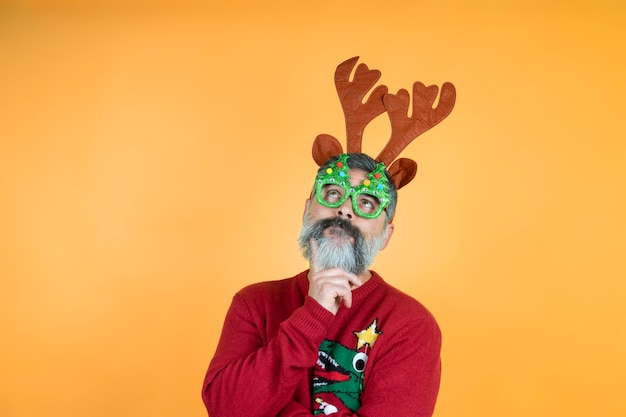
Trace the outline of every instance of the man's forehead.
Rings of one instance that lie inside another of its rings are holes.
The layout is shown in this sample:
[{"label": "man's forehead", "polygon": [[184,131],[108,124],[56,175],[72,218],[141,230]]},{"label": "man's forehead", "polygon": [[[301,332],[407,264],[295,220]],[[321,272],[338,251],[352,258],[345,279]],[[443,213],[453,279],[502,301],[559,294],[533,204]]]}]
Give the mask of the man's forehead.
[{"label": "man's forehead", "polygon": [[352,186],[362,184],[363,180],[367,178],[368,172],[362,169],[358,168],[350,168],[348,172],[350,178],[350,182]]}]

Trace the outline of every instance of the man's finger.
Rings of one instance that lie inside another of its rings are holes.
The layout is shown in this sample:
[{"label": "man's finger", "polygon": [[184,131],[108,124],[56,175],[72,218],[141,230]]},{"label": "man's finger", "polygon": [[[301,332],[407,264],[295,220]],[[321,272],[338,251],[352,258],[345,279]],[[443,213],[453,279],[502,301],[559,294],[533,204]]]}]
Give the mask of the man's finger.
[{"label": "man's finger", "polygon": [[355,275],[350,273],[348,276],[348,280],[353,287],[360,287],[362,284],[362,282],[359,277]]},{"label": "man's finger", "polygon": [[351,293],[349,293],[342,297],[341,298],[346,308],[351,308],[352,304],[352,298]]}]

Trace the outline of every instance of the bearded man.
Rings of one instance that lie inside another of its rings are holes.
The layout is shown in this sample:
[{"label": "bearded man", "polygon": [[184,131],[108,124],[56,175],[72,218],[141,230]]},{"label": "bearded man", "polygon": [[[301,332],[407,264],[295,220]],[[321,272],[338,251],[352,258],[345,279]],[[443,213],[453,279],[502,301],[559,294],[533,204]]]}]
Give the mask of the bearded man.
[{"label": "bearded man", "polygon": [[388,284],[380,275],[369,269],[379,251],[386,247],[394,231],[393,219],[398,192],[383,164],[362,153],[349,153],[333,157],[319,168],[311,196],[307,199],[299,243],[303,254],[309,261],[310,269],[288,279],[258,283],[245,288],[236,294],[228,311],[219,343],[204,380],[202,396],[210,417],[286,417],[322,415],[373,417],[424,417],[432,415],[439,387],[441,334],[435,319],[422,304]]}]

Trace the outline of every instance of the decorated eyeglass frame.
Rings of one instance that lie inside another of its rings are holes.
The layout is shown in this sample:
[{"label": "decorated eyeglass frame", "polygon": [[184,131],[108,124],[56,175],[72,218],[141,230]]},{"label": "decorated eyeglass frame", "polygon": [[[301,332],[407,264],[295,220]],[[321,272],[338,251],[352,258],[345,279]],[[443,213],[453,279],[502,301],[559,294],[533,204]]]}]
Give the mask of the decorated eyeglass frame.
[{"label": "decorated eyeglass frame", "polygon": [[[325,207],[334,208],[340,207],[348,198],[352,197],[352,209],[359,216],[370,219],[378,218],[387,207],[390,201],[389,189],[389,182],[385,174],[385,167],[384,163],[378,163],[376,169],[370,172],[360,185],[354,186],[350,184],[349,169],[347,162],[348,154],[341,154],[333,164],[318,174],[315,183],[315,193],[317,202]],[[336,188],[329,187],[334,185]]]}]

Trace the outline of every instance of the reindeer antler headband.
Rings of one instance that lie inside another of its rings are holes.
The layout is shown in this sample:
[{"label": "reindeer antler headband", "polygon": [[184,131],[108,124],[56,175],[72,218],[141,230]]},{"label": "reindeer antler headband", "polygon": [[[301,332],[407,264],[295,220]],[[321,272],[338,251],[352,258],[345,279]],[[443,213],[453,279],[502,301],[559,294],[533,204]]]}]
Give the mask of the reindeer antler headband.
[{"label": "reindeer antler headband", "polygon": [[[391,135],[385,147],[375,159],[387,166],[392,181],[398,189],[409,183],[414,177],[417,171],[417,162],[407,158],[395,159],[412,141],[447,117],[455,105],[456,91],[452,83],[446,82],[442,85],[439,101],[434,108],[433,105],[440,89],[436,85],[426,86],[420,82],[415,82],[413,86],[413,106],[411,116],[408,115],[410,97],[407,90],[401,89],[395,94],[388,93],[387,87],[381,84],[374,89],[365,103],[363,99],[380,78],[381,72],[374,69],[370,70],[363,62],[357,67],[352,82],[350,76],[359,56],[346,60],[336,68],[334,80],[345,118],[347,153],[360,153],[363,133],[366,126],[379,115],[386,112],[391,122]],[[330,158],[344,153],[342,147],[336,138],[327,134],[319,134],[313,143],[313,158],[320,167]]]}]

